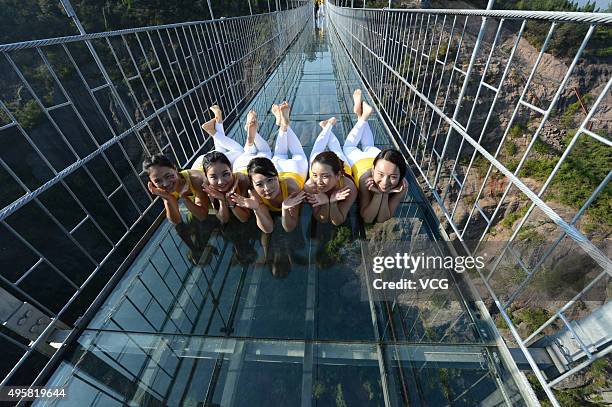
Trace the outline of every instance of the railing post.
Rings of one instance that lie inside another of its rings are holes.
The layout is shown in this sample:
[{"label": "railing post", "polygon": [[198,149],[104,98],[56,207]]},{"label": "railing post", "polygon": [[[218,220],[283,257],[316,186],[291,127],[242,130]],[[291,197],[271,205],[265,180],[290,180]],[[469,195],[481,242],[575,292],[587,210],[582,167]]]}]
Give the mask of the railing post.
[{"label": "railing post", "polygon": [[[487,18],[483,16],[480,28],[472,53],[461,90],[459,94],[452,118],[453,122],[456,122],[461,108],[461,103],[468,86],[469,82],[483,38],[486,26]],[[434,179],[432,183],[432,188],[436,189],[437,183],[438,183],[444,160],[444,156],[450,139],[453,132],[453,128],[451,125],[444,143],[436,171]],[[491,9],[494,3],[494,0],[488,0],[487,10]]]},{"label": "railing post", "polygon": [[[390,12],[388,8],[385,8],[386,12],[385,23],[385,31],[383,39],[384,43],[383,53],[382,57],[382,61],[385,61],[388,46],[388,42],[389,24],[389,18]],[[379,87],[378,94],[382,96],[383,75],[381,74],[379,83]]]},{"label": "railing post", "polygon": [[207,0],[207,2],[210,14],[211,14],[211,20],[214,20],[215,19],[212,8],[210,0]]},{"label": "railing post", "polygon": [[[116,88],[98,55],[90,40],[84,40],[85,44],[92,56],[97,67],[108,85],[112,95],[114,96],[119,107],[129,123],[130,127],[134,127],[135,123],[132,118],[127,108],[124,104]],[[74,10],[69,0],[60,0],[69,18],[71,18],[77,27],[81,35],[87,34],[84,28]]]}]

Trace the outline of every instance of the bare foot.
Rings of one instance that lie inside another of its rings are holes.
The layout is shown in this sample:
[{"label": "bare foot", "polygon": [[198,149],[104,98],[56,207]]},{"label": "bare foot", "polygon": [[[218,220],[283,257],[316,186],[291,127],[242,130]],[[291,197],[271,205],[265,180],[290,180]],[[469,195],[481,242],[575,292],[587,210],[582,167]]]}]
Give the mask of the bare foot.
[{"label": "bare foot", "polygon": [[373,109],[370,105],[365,102],[363,102],[362,107],[362,113],[360,117],[361,120],[366,121],[368,120],[368,118],[372,112],[374,110]]},{"label": "bare foot", "polygon": [[214,113],[215,119],[217,123],[222,123],[223,119],[222,116],[222,112],[219,106],[218,105],[214,105],[210,107],[210,110]]},{"label": "bare foot", "polygon": [[216,131],[215,127],[216,121],[215,119],[211,119],[211,120],[201,125],[201,128],[208,134],[212,136],[216,133]]},{"label": "bare foot", "polygon": [[275,124],[278,126],[282,125],[281,124],[281,117],[280,106],[276,104],[273,104],[271,110],[276,119]]},{"label": "bare foot", "polygon": [[257,116],[256,111],[252,110],[247,113],[247,122],[245,128],[247,132],[247,145],[253,145],[254,141],[257,131],[258,124],[257,120]]},{"label": "bare foot", "polygon": [[362,93],[360,89],[356,89],[353,94],[354,104],[354,112],[358,117],[362,115]]},{"label": "bare foot", "polygon": [[290,107],[287,101],[285,101],[280,105],[281,117],[281,125],[284,127],[288,127],[290,123],[289,117],[290,111]]},{"label": "bare foot", "polygon": [[332,126],[336,124],[337,121],[335,117],[331,117],[330,119],[327,119],[320,122],[319,124],[321,128],[325,128],[326,125],[331,124]]}]

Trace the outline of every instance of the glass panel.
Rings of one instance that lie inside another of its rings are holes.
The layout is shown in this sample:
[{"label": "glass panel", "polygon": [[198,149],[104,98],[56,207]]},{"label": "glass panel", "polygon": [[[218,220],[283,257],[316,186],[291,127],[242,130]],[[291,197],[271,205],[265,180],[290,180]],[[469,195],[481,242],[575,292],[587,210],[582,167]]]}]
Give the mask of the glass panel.
[{"label": "glass panel", "polygon": [[[435,294],[417,298],[404,295],[386,302],[368,290],[370,258],[380,245],[408,252],[424,245],[445,254],[434,218],[425,206],[414,178],[408,173],[409,192],[393,220],[364,229],[355,207],[341,227],[313,222],[310,207],[302,209],[300,223],[294,232],[284,233],[278,218],[271,236],[260,233],[253,219],[243,224],[234,219],[222,227],[213,215],[200,223],[183,210],[183,222],[176,227],[165,221],[154,234],[48,383],[67,386],[74,396],[56,404],[103,405],[123,404],[156,406],[203,405],[242,406],[293,406],[474,405],[485,402],[519,405],[517,386],[498,379],[503,368],[489,356],[496,346],[481,336],[482,322],[462,284],[446,275],[450,285],[445,295]],[[318,120],[337,116],[336,135],[343,141],[355,123],[352,94],[356,86],[365,89],[342,48],[327,37],[326,28],[316,28],[315,35],[307,28],[256,97],[247,105],[260,113],[260,134],[272,144],[276,136],[276,127],[267,113],[271,104],[287,99],[292,106],[292,124],[308,155],[319,131]],[[380,117],[370,118],[375,143],[381,148],[394,146]],[[245,115],[226,134],[243,143]]]}]

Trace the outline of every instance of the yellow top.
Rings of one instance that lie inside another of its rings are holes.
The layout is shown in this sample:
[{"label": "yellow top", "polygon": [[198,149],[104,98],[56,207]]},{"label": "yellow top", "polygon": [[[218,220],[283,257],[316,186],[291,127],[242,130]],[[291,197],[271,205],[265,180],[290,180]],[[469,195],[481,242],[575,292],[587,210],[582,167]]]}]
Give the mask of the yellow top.
[{"label": "yellow top", "polygon": [[[183,189],[184,191],[186,187],[189,192],[188,196],[189,196],[191,200],[195,200],[196,192],[194,187],[192,184],[188,169],[179,172],[179,175],[183,177],[185,181],[185,186]],[[182,194],[183,193],[176,192],[172,192],[171,195],[178,199]]]},{"label": "yellow top", "polygon": [[363,158],[359,160],[353,164],[352,169],[353,178],[356,184],[359,185],[359,181],[361,176],[366,172],[373,167],[374,157],[369,157],[367,158]]},{"label": "yellow top", "polygon": [[351,167],[347,163],[343,162],[344,166],[344,171],[345,175],[351,177],[352,175],[352,171]]},{"label": "yellow top", "polygon": [[[287,198],[288,194],[288,191],[287,180],[288,179],[279,177],[279,184],[280,184],[283,201]],[[268,200],[262,197],[261,198],[262,202],[268,207],[271,212],[281,212],[283,208],[276,207],[271,204]]]},{"label": "yellow top", "polygon": [[279,182],[281,178],[282,179],[291,178],[295,180],[297,184],[300,189],[303,189],[304,184],[304,180],[301,175],[291,172],[281,172],[278,174],[279,178]]}]

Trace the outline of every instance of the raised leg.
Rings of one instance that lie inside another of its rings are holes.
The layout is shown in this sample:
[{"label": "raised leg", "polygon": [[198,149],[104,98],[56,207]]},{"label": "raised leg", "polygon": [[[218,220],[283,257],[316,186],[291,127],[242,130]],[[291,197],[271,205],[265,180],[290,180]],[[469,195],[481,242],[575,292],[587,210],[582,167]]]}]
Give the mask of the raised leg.
[{"label": "raised leg", "polygon": [[330,135],[332,132],[332,124],[326,120],[321,122],[320,124],[322,128],[313,145],[309,161],[311,163],[318,154],[325,151],[328,144]]},{"label": "raised leg", "polygon": [[267,141],[262,138],[259,133],[256,133],[254,139],[254,144],[258,152],[263,154],[269,158],[272,154],[270,147]]},{"label": "raised leg", "polygon": [[287,127],[286,132],[287,144],[287,148],[292,157],[297,156],[295,155],[300,155],[306,157],[301,143],[299,139],[292,129],[291,127]]},{"label": "raised leg", "polygon": [[242,152],[243,148],[237,141],[226,136],[224,129],[223,124],[217,123],[215,125],[215,132],[213,136],[214,145],[216,150],[224,153],[229,152]]},{"label": "raised leg", "polygon": [[349,164],[348,158],[346,156],[343,151],[339,141],[336,135],[332,132],[330,132],[329,140],[328,145],[328,149],[336,154],[344,163]]},{"label": "raised leg", "polygon": [[346,138],[343,148],[343,152],[348,159],[351,166],[357,161],[363,157],[363,151],[358,147],[360,143],[364,127],[368,123],[359,119]]}]

